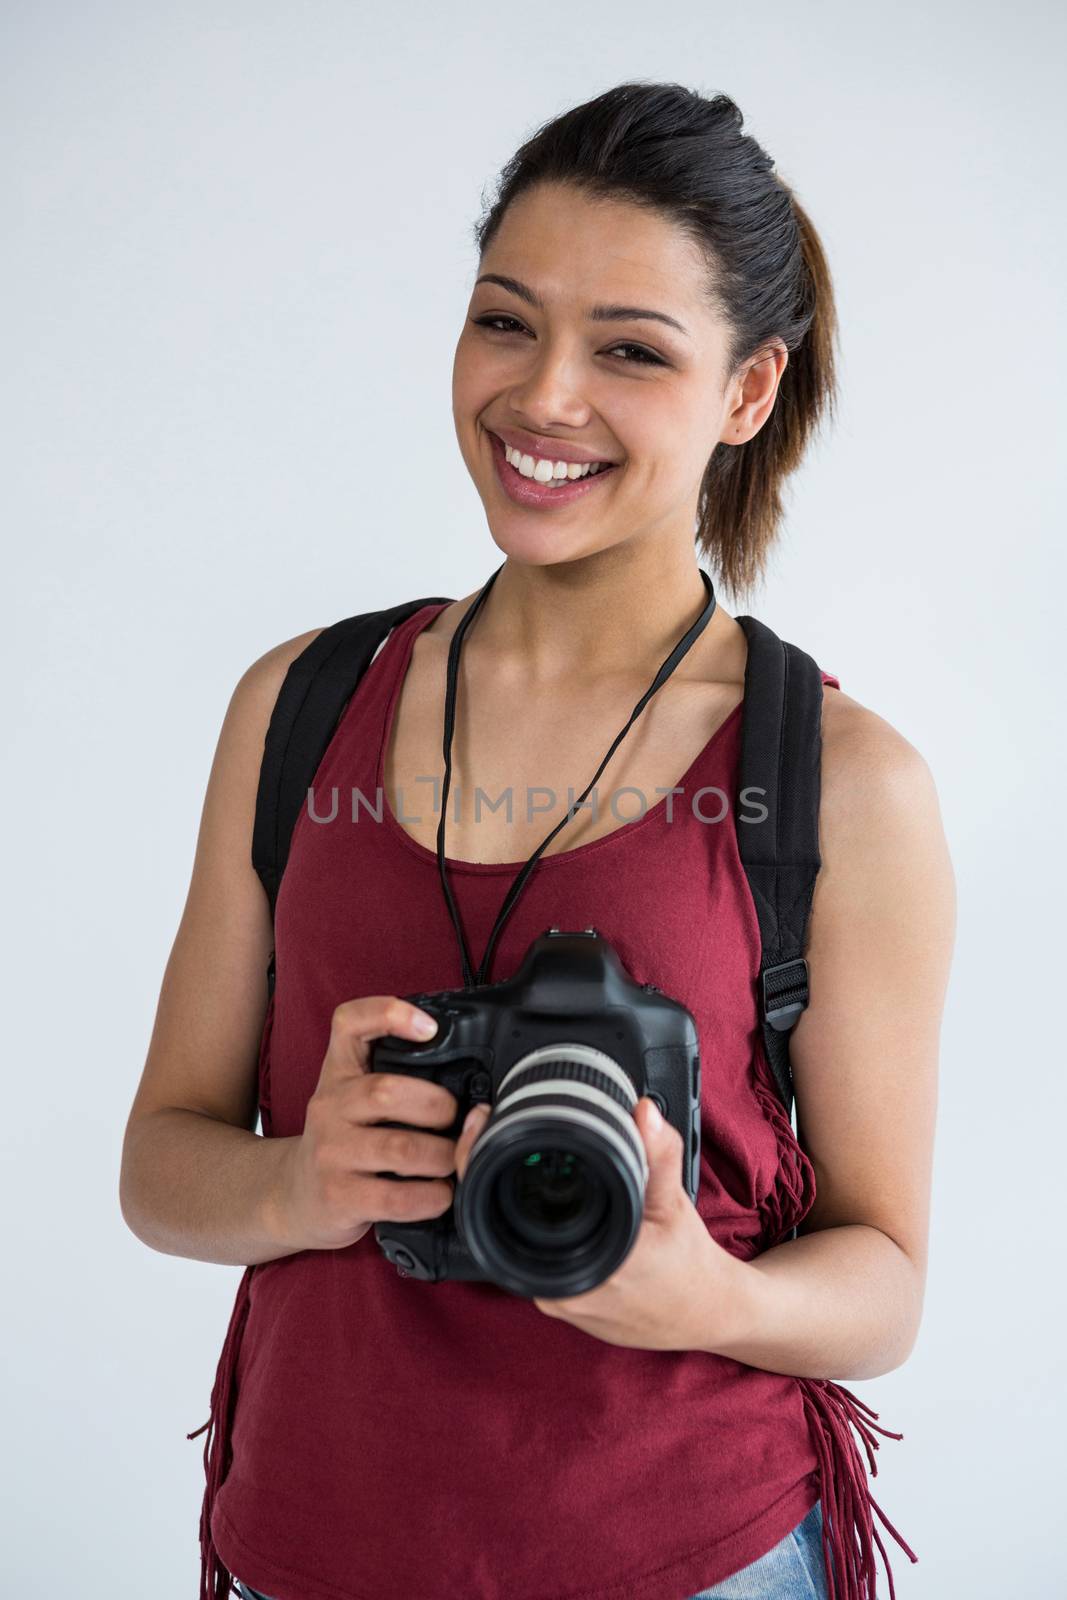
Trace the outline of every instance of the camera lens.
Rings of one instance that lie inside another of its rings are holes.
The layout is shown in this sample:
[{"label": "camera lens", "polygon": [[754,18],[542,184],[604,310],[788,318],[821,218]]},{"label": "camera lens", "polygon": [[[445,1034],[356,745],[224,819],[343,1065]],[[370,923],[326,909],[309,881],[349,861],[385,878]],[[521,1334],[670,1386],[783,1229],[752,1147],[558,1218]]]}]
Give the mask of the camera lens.
[{"label": "camera lens", "polygon": [[490,1118],[472,1152],[465,1176],[456,1193],[456,1223],[468,1249],[487,1277],[521,1295],[545,1297],[584,1293],[612,1274],[631,1249],[640,1225],[648,1173],[643,1143],[633,1115],[638,1096],[629,1075],[604,1051],[576,1042],[560,1042],[531,1051],[516,1062],[502,1080]]},{"label": "camera lens", "polygon": [[576,1243],[600,1224],[607,1205],[607,1192],[586,1162],[572,1150],[557,1149],[532,1152],[511,1162],[499,1176],[496,1199],[502,1213],[517,1238],[537,1247],[558,1248],[564,1244]]}]

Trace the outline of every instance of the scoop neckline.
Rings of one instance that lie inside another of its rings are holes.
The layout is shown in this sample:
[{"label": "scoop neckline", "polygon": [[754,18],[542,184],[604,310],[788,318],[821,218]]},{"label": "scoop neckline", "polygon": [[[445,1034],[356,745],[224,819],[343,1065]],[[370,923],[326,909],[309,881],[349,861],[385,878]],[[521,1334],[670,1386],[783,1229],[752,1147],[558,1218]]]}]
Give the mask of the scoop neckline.
[{"label": "scoop neckline", "polygon": [[[402,686],[406,678],[417,636],[452,600],[427,606],[408,619],[406,636],[401,641],[393,667],[393,678],[382,719],[376,763],[375,793],[381,795],[382,817],[387,829],[410,853],[437,869],[438,854],[410,836],[393,814],[384,786],[384,761],[388,742],[391,737]],[[640,817],[620,824],[607,834],[565,850],[538,857],[536,871],[566,863],[613,845],[620,839],[631,837],[664,812],[669,795],[664,795]],[[475,875],[516,874],[526,865],[526,860],[480,863],[452,857],[446,854],[443,860],[450,871]],[[742,713],[744,702],[743,696],[715,730],[674,787],[689,787],[689,781],[717,743]]]}]

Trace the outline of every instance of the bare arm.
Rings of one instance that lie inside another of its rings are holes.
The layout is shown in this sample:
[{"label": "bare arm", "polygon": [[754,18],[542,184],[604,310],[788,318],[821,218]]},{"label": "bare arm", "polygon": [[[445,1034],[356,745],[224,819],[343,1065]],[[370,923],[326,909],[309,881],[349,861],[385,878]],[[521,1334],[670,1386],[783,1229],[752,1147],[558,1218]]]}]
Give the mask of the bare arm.
[{"label": "bare arm", "polygon": [[123,1217],[138,1239],[164,1253],[227,1264],[252,1264],[291,1254],[300,1246],[287,1244],[276,1204],[287,1139],[263,1139],[256,1134],[258,1046],[267,1002],[265,971],[273,941],[267,898],[251,863],[252,824],[265,735],[273,707],[289,664],[320,630],[313,630],[273,649],[248,669],[235,688],[222,727],[207,788],[187,901],[165,971],[147,1058],[125,1131],[119,1189]]},{"label": "bare arm", "polygon": [[909,1357],[919,1330],[925,1288],[940,1029],[955,933],[955,883],[933,781],[923,757],[884,720],[831,687],[824,694],[823,765],[820,841],[823,866],[816,883],[808,945],[812,1000],[791,1036],[799,1140],[815,1167],[817,1199],[795,1238],[737,1265],[735,1294],[702,1309],[712,1335],[698,1346],[771,1371],[817,1378],[870,1378],[897,1368]]}]

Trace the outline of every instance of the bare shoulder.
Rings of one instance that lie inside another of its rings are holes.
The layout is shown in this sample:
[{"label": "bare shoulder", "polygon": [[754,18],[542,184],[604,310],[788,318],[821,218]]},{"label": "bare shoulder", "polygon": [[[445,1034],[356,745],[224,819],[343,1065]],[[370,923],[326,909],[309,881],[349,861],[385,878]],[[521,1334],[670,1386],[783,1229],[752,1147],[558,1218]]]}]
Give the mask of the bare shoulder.
[{"label": "bare shoulder", "polygon": [[916,747],[886,719],[846,693],[829,685],[824,685],[822,723],[824,786],[828,775],[832,781],[847,777],[855,781],[865,775],[876,782],[895,777],[906,778],[910,770],[913,777],[926,763]]},{"label": "bare shoulder", "polygon": [[239,714],[242,720],[269,722],[270,715],[290,666],[325,629],[313,628],[273,646],[249,665],[238,680],[231,698],[231,705]]},{"label": "bare shoulder", "polygon": [[242,673],[232,691],[221,727],[207,790],[201,828],[201,842],[210,842],[222,830],[251,834],[264,745],[274,707],[290,665],[324,629],[315,628],[281,642],[253,661]]},{"label": "bare shoulder", "polygon": [[240,827],[250,827],[267,729],[289,666],[324,629],[315,628],[288,639],[270,648],[245,669],[233,688],[222,724],[210,779],[204,820],[208,828],[216,827],[222,815],[236,816]]},{"label": "bare shoulder", "polygon": [[829,685],[824,687],[819,839],[822,862],[812,908],[811,939],[817,950],[841,941],[860,946],[865,937],[877,941],[885,956],[902,958],[907,950],[925,963],[927,978],[937,990],[947,979],[956,915],[955,880],[931,765],[911,741],[880,714]]},{"label": "bare shoulder", "polygon": [[912,860],[940,858],[947,867],[947,853],[938,794],[930,764],[916,746],[884,717],[838,689],[824,685],[823,702],[820,828],[820,851],[831,872],[844,857],[859,857],[872,871],[878,863],[903,865],[902,853]]}]

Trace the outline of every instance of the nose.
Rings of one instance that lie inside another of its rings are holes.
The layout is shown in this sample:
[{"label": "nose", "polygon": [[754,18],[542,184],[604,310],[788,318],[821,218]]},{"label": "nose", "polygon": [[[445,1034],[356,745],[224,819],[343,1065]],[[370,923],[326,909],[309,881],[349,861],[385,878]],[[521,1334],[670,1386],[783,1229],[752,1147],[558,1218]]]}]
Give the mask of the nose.
[{"label": "nose", "polygon": [[550,433],[562,429],[580,430],[588,426],[591,408],[579,391],[573,364],[563,349],[554,355],[546,346],[540,355],[535,355],[521,382],[512,387],[509,398],[516,423],[532,433]]}]

